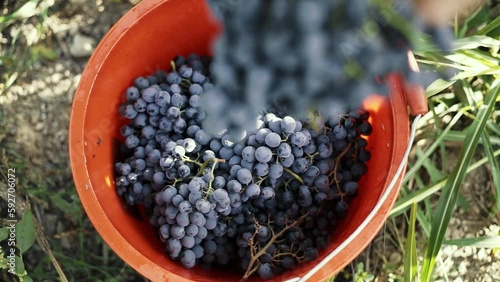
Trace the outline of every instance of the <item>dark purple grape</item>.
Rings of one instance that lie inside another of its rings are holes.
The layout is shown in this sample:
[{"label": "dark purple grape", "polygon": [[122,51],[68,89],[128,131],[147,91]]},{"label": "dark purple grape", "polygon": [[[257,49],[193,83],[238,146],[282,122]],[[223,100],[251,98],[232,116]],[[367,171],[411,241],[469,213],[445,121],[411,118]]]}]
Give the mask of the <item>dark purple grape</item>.
[{"label": "dark purple grape", "polygon": [[282,158],[286,158],[292,154],[292,147],[287,143],[282,143],[278,146],[277,153],[278,157]]},{"label": "dark purple grape", "polygon": [[261,278],[265,280],[269,280],[273,278],[274,276],[273,270],[271,264],[269,263],[264,263],[259,266],[258,273]]},{"label": "dark purple grape", "polygon": [[235,179],[228,181],[227,186],[227,190],[232,193],[240,193],[242,189],[242,186],[240,182]]},{"label": "dark purple grape", "polygon": [[189,268],[191,268],[195,266],[196,262],[196,257],[193,251],[188,249],[189,250],[186,250],[181,253],[180,260],[184,267]]},{"label": "dark purple grape", "polygon": [[282,165],[279,163],[274,163],[270,166],[269,171],[269,177],[276,179],[280,178],[283,174],[284,168],[283,170],[283,165]]},{"label": "dark purple grape", "polygon": [[361,162],[366,162],[370,160],[371,159],[371,155],[369,151],[364,149],[362,149],[357,152],[357,153],[358,160]]},{"label": "dark purple grape", "polygon": [[292,165],[292,168],[295,173],[299,173],[300,174],[305,173],[309,166],[309,162],[307,159],[303,158],[297,158]]},{"label": "dark purple grape", "polygon": [[263,198],[267,200],[275,197],[275,190],[271,187],[264,187],[263,189],[262,187],[260,194]]},{"label": "dark purple grape", "polygon": [[269,165],[266,163],[262,163],[258,162],[260,163],[255,164],[253,168],[253,172],[256,176],[260,177],[264,177],[264,176],[268,175],[269,171]]},{"label": "dark purple grape", "polygon": [[127,87],[126,94],[127,100],[131,101],[135,101],[136,100],[140,97],[140,93],[138,89],[136,87],[132,86],[128,88]]},{"label": "dark purple grape", "polygon": [[260,188],[257,184],[253,184],[253,183],[246,187],[244,191],[245,195],[249,197],[249,198],[253,198],[257,197],[260,193],[261,192]]},{"label": "dark purple grape", "polygon": [[148,87],[148,88],[142,90],[141,93],[141,97],[145,102],[149,103],[153,103],[155,102],[155,98],[156,96],[159,92],[156,88],[152,87]]},{"label": "dark purple grape", "polygon": [[270,161],[272,157],[272,152],[269,148],[264,146],[259,146],[255,151],[255,159],[260,162],[262,163],[266,163]]},{"label": "dark purple grape", "polygon": [[294,118],[289,116],[285,116],[281,121],[281,127],[282,131],[289,134],[294,132],[296,128],[296,122]]},{"label": "dark purple grape", "polygon": [[196,203],[196,209],[200,212],[204,214],[208,213],[210,210],[211,205],[210,204],[207,200],[203,199],[199,199]]},{"label": "dark purple grape", "polygon": [[134,80],[134,84],[137,88],[142,89],[149,87],[149,80],[143,77],[138,77]]},{"label": "dark purple grape", "polygon": [[279,146],[281,143],[281,139],[280,135],[274,132],[271,132],[267,134],[265,138],[265,144],[271,148],[275,148]]},{"label": "dark purple grape", "polygon": [[241,168],[237,173],[237,178],[240,183],[245,184],[249,184],[252,180],[252,175],[251,171],[245,168]]},{"label": "dark purple grape", "polygon": [[170,233],[173,239],[180,239],[185,236],[185,231],[184,227],[177,225],[173,225],[170,230]]},{"label": "dark purple grape", "polygon": [[300,147],[304,146],[307,142],[307,139],[305,135],[301,132],[295,132],[291,137],[291,143],[296,146]]}]

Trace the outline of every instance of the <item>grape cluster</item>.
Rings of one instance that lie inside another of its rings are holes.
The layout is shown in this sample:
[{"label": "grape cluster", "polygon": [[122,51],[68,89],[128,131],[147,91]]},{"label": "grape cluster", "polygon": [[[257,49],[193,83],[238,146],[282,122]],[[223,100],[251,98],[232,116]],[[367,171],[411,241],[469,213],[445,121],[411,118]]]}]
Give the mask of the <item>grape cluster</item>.
[{"label": "grape cluster", "polygon": [[122,150],[127,157],[123,162],[117,162],[115,166],[117,191],[131,206],[140,203],[151,207],[152,201],[147,196],[162,189],[167,182],[189,174],[194,164],[181,162],[186,154],[196,154],[202,148],[194,142],[194,136],[199,130],[206,117],[205,112],[199,111],[200,101],[200,94],[213,87],[210,80],[208,67],[211,61],[211,57],[192,54],[186,58],[181,56],[175,58],[171,65],[180,67],[172,72],[159,71],[154,75],[136,78],[133,85],[125,91],[126,101],[119,109],[120,114],[131,122],[121,127],[121,135],[125,138],[123,143]]},{"label": "grape cluster", "polygon": [[[383,1],[349,0],[280,0],[270,1],[262,0],[246,1],[224,0],[207,0],[215,12],[221,15],[225,31],[215,44],[215,57],[211,72],[217,87],[206,96],[207,101],[222,96],[217,106],[205,105],[201,107],[220,124],[218,128],[237,128],[252,129],[254,117],[258,115],[262,108],[274,103],[285,106],[288,113],[300,118],[304,118],[310,108],[319,109],[323,114],[332,115],[342,113],[347,108],[357,108],[366,96],[372,93],[386,93],[387,89],[380,82],[389,72],[399,72],[404,76],[418,81],[417,74],[410,72],[407,61],[407,53],[424,29],[414,14],[409,0]],[[445,29],[436,39],[447,38]],[[244,118],[235,118],[236,113],[245,113]]]},{"label": "grape cluster", "polygon": [[305,119],[299,120],[285,113],[282,107],[272,107],[257,117],[254,131],[236,131],[220,130],[214,135],[209,133],[213,118],[199,109],[204,98],[213,87],[210,76],[210,58],[192,55],[185,58],[181,56],[175,58],[170,72],[159,71],[155,75],[137,78],[126,91],[126,102],[120,108],[121,115],[131,121],[120,129],[124,138],[125,156],[123,161],[115,163],[117,193],[130,205],[142,204],[146,208],[150,222],[158,231],[158,237],[164,244],[167,255],[188,269],[198,264],[206,268],[237,263],[245,279],[256,272],[262,279],[269,279],[304,262],[314,260],[330,240],[330,235],[337,221],[346,215],[350,199],[358,194],[358,180],[368,171],[365,162],[371,158],[364,137],[372,132],[368,111],[356,110],[344,114],[324,117],[318,112],[312,110]]}]

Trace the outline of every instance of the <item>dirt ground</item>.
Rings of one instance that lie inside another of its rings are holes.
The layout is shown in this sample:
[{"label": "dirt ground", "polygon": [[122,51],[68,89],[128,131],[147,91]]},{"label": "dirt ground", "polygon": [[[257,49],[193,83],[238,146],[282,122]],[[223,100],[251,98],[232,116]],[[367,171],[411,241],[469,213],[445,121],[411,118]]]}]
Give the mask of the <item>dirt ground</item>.
[{"label": "dirt ground", "polygon": [[[21,73],[15,84],[0,98],[0,141],[7,157],[21,167],[19,176],[24,178],[25,187],[20,187],[25,191],[30,189],[33,196],[28,199],[31,203],[36,217],[43,227],[50,240],[58,241],[63,254],[79,253],[78,232],[83,232],[86,238],[98,237],[89,223],[81,223],[82,218],[81,209],[76,208],[72,217],[72,205],[80,205],[75,192],[65,193],[73,187],[68,155],[68,131],[72,100],[82,72],[91,52],[109,29],[136,1],[116,0],[108,1],[62,0],[53,4],[43,26],[46,30],[41,38],[37,35],[37,27],[29,20],[17,28],[34,41],[41,42],[57,53],[57,60],[37,60],[26,71]],[[499,234],[498,219],[489,217],[493,201],[484,197],[492,186],[488,171],[483,167],[467,177],[462,189],[462,197],[472,204],[458,209],[449,229],[449,238],[458,238]],[[440,281],[500,281],[500,262],[491,250],[446,246],[442,249],[443,261],[438,261],[437,273]],[[378,274],[377,281],[391,281],[402,273],[402,254],[394,243],[398,235],[405,237],[404,223],[399,230],[392,231],[388,224],[369,247],[352,265],[363,262],[365,272]],[[129,281],[137,281],[141,277],[132,271],[124,277]],[[34,265],[40,257],[27,258],[27,265]],[[71,203],[68,207],[53,208],[57,204]],[[62,195],[63,201],[58,201],[54,195]],[[350,274],[351,266],[344,271]],[[101,254],[108,251],[96,250]]]}]

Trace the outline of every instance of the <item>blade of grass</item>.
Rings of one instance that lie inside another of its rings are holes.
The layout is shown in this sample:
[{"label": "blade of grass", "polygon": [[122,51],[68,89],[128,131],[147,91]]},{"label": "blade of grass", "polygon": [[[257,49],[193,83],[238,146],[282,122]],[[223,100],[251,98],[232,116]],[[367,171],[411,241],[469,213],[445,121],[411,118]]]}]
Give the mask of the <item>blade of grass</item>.
[{"label": "blade of grass", "polygon": [[[444,141],[453,142],[462,142],[465,140],[465,136],[463,132],[461,131],[450,130],[447,134],[444,139]],[[492,145],[500,145],[500,137],[492,136],[491,135],[489,140]],[[421,135],[422,139],[431,138],[436,134],[432,133],[426,133]],[[484,143],[483,139],[480,139],[480,144]],[[488,128],[490,128],[489,125]]]},{"label": "blade of grass", "polygon": [[456,40],[452,45],[454,50],[456,51],[458,50],[475,49],[479,47],[485,47],[492,48],[496,47],[500,45],[500,40],[495,39],[491,37],[482,35],[475,35],[477,36],[472,36]]},{"label": "blade of grass", "polygon": [[483,142],[484,142],[483,147],[484,148],[491,168],[491,172],[493,179],[493,185],[495,190],[496,198],[496,202],[497,210],[500,211],[500,170],[498,162],[494,155],[493,149],[492,145],[490,141],[490,137],[487,131],[483,131],[481,138],[482,138]]},{"label": "blade of grass", "polygon": [[454,168],[444,188],[434,215],[431,230],[431,234],[422,269],[421,281],[431,281],[437,255],[441,247],[448,224],[450,220],[456,204],[459,189],[466,174],[467,168],[477,147],[480,136],[494,108],[498,94],[500,93],[500,86],[496,86],[486,97],[484,106],[480,108],[476,119],[471,126],[466,139],[457,164]]},{"label": "blade of grass", "polygon": [[[428,214],[428,206],[426,202],[429,199],[425,199],[423,203],[424,203],[424,208],[422,208],[420,204],[418,209],[417,210],[417,218],[420,228],[423,230],[427,237],[430,235],[430,228],[431,218]],[[417,174],[415,177],[416,182],[418,186],[416,187],[424,187],[426,186],[423,181],[421,177]],[[416,203],[419,204],[421,203]]]},{"label": "blade of grass", "polygon": [[[423,200],[424,206],[424,208],[420,210],[424,216],[425,220],[425,224],[420,223],[421,228],[423,229],[425,233],[427,238],[430,236],[431,225],[432,219],[432,203],[430,198],[427,198]],[[425,210],[425,215],[424,213]]]},{"label": "blade of grass", "polygon": [[461,65],[466,66],[468,71],[476,70],[480,70],[481,71],[485,69],[491,68],[495,69],[497,65],[490,61],[471,54],[466,54],[462,52],[458,53],[455,53],[445,56],[446,59],[450,60],[450,61]]},{"label": "blade of grass", "polygon": [[489,10],[490,10],[488,5],[483,5],[479,8],[473,13],[468,17],[466,19],[461,26],[459,31],[457,35],[457,38],[461,38],[465,36],[468,32],[468,31],[478,27],[480,25],[486,22],[488,22]]},{"label": "blade of grass", "polygon": [[[438,135],[443,133],[441,128],[443,127],[441,119],[439,119],[437,114],[436,113],[436,108],[434,105],[434,103],[429,103],[432,105],[428,108],[430,108],[430,112],[432,112],[432,116],[433,116],[436,127],[435,131],[436,131]],[[440,145],[440,154],[441,156],[445,156],[446,151],[446,147],[444,142],[443,141]],[[442,157],[441,158],[441,166],[442,168],[446,167],[446,158]],[[422,187],[424,186],[420,186],[418,187]]]},{"label": "blade of grass", "polygon": [[480,35],[485,35],[494,30],[500,27],[500,17],[497,17],[497,18],[490,22],[483,28],[482,28],[475,34]]},{"label": "blade of grass", "polygon": [[418,270],[416,248],[416,234],[415,230],[416,216],[417,210],[418,208],[416,203],[414,203],[411,208],[406,245],[405,255],[404,260],[404,282],[411,282],[416,280],[417,270]]},{"label": "blade of grass", "polygon": [[422,209],[417,209],[417,218],[419,225],[427,236],[429,236],[430,232],[430,223],[425,215],[425,214]]},{"label": "blade of grass", "polygon": [[[438,182],[431,184],[424,188],[418,190],[413,193],[405,195],[396,202],[394,206],[389,215],[390,218],[397,216],[406,211],[413,203],[422,201],[437,192],[444,187],[448,179],[448,177]],[[478,161],[468,167],[466,173],[469,173],[480,167],[488,162],[488,158],[484,157]],[[496,157],[500,156],[500,149],[494,152],[494,156]]]},{"label": "blade of grass", "polygon": [[465,247],[490,248],[500,248],[500,236],[494,236],[492,237],[486,237],[466,238],[449,240],[445,240],[442,244],[449,245],[453,245],[458,246]]},{"label": "blade of grass", "polygon": [[483,50],[479,49],[475,49],[473,50],[467,50],[461,51],[467,56],[469,56],[474,58],[479,61],[483,62],[487,65],[491,67],[498,67],[498,59],[496,54],[493,54],[491,49],[488,49],[488,51]]},{"label": "blade of grass", "polygon": [[417,162],[408,170],[404,178],[403,182],[407,182],[409,178],[413,176],[421,167],[424,161],[432,154],[442,141],[447,133],[458,121],[463,114],[464,113],[460,111],[456,113],[456,114],[442,133],[434,142],[424,153],[421,158],[419,158]]},{"label": "blade of grass", "polygon": [[[500,136],[500,126],[498,124],[492,123],[488,123],[487,126],[489,130],[494,131],[492,132],[498,136]],[[499,102],[500,102],[500,101],[496,101]]]},{"label": "blade of grass", "polygon": [[441,79],[437,79],[437,80],[430,84],[426,89],[427,97],[430,97],[441,92],[442,91],[448,88],[456,82],[457,81],[449,81]]},{"label": "blade of grass", "polygon": [[[425,169],[429,175],[430,179],[431,182],[435,182],[443,178],[444,176],[436,167],[434,164],[434,161],[429,158],[425,158],[422,164],[422,165]],[[416,154],[418,158],[422,158],[423,154],[422,150],[421,149],[417,147],[416,152]],[[423,186],[418,186],[421,187]]]},{"label": "blade of grass", "polygon": [[474,69],[469,69],[465,71],[459,73],[451,78],[451,80],[467,79],[468,78],[484,75],[489,75],[496,76],[500,75],[500,68],[498,67],[486,67],[482,66],[484,67],[478,67]]},{"label": "blade of grass", "polygon": [[467,80],[461,80],[460,83],[460,87],[458,87],[464,95],[466,100],[467,104],[471,106],[477,106],[474,99],[474,92],[471,85],[470,84]]},{"label": "blade of grass", "polygon": [[[417,218],[419,225],[427,236],[430,234],[430,222],[428,218],[421,209],[417,209]],[[420,177],[417,174],[415,177],[417,187],[423,187],[425,186],[422,181]],[[406,195],[410,194],[410,191],[406,185],[404,185],[401,190],[401,195],[405,196]]]},{"label": "blade of grass", "polygon": [[[470,69],[466,66],[460,65],[461,64],[456,64],[452,62],[445,62],[445,60],[440,58],[441,59],[436,59],[440,61],[426,59],[418,58],[417,61],[418,63],[435,66],[438,67],[447,67],[455,69],[464,71]],[[421,57],[425,57],[427,56],[423,56]],[[419,53],[415,54],[418,55],[418,54]]]}]

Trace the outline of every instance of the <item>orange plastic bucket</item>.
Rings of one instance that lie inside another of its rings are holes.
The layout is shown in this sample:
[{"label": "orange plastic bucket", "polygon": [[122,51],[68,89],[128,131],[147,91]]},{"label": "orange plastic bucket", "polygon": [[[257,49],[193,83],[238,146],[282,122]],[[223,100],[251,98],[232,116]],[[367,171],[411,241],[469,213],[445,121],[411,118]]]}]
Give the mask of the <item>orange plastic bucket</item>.
[{"label": "orange plastic bucket", "polygon": [[[124,92],[137,76],[151,74],[160,69],[168,69],[170,60],[178,54],[187,55],[191,53],[209,54],[214,39],[220,31],[220,27],[213,18],[204,0],[144,0],[125,15],[109,32],[94,52],[83,74],[74,98],[70,126],[70,151],[71,165],[75,183],[81,202],[94,226],[107,243],[120,257],[144,276],[154,281],[237,281],[241,278],[238,274],[220,270],[186,269],[164,255],[164,246],[156,237],[156,233],[147,220],[129,212],[115,192],[113,166],[120,137],[119,127],[125,122],[118,113],[118,105],[124,101]],[[407,105],[398,78],[394,76],[388,80],[391,91],[390,98],[377,95],[372,95],[364,101],[364,107],[370,111],[373,133],[368,140],[372,158],[368,164],[368,173],[361,180],[359,194],[350,205],[347,217],[339,226],[333,235],[331,244],[322,252],[317,260],[306,264],[275,278],[275,282],[297,277],[301,277],[346,239],[356,229],[372,210],[380,196],[394,176],[406,150],[409,136],[409,125]],[[380,229],[397,196],[403,175],[400,175],[393,190],[377,215],[348,246],[309,280],[321,281],[335,274],[356,257],[369,243]]]}]

